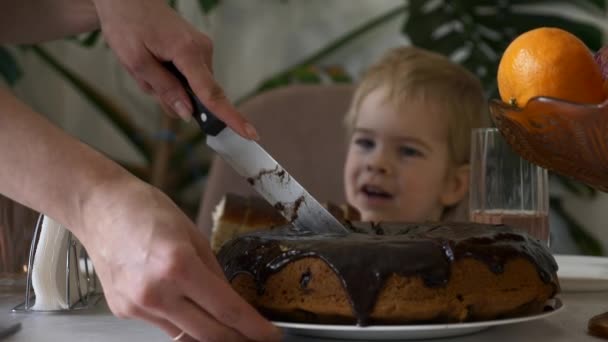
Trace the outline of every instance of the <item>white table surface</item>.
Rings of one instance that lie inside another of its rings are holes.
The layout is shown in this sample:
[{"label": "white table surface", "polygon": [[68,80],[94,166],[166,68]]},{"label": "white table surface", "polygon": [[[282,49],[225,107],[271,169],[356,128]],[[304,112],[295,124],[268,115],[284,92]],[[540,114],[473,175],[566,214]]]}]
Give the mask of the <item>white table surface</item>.
[{"label": "white table surface", "polygon": [[[76,341],[81,342],[145,341],[150,342],[171,340],[160,330],[141,321],[118,319],[111,314],[103,302],[93,309],[66,314],[30,313],[11,314],[11,309],[22,300],[21,296],[5,293],[0,295],[0,322],[20,321],[22,325],[21,330],[3,341],[12,342],[31,342],[35,341],[56,342]],[[588,318],[608,310],[608,292],[588,292],[586,293],[563,293],[559,295],[566,307],[563,311],[547,318],[535,321],[495,327],[467,336],[438,340],[441,341],[477,342],[486,341],[496,342],[509,341],[577,341],[603,341],[586,334]],[[286,335],[284,341],[293,342],[321,341],[317,339]],[[325,340],[334,342],[340,340]]]}]

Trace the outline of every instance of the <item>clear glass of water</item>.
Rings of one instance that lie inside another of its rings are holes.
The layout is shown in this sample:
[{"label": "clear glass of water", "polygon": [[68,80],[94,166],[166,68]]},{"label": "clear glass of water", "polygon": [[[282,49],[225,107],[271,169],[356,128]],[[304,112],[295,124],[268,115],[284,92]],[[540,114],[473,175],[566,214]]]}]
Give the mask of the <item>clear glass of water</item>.
[{"label": "clear glass of water", "polygon": [[549,210],[548,179],[548,171],[523,159],[512,150],[496,128],[480,128],[473,130],[471,145],[471,169],[469,215],[471,221],[480,223],[505,224],[510,226],[548,244],[550,233],[548,218]]}]

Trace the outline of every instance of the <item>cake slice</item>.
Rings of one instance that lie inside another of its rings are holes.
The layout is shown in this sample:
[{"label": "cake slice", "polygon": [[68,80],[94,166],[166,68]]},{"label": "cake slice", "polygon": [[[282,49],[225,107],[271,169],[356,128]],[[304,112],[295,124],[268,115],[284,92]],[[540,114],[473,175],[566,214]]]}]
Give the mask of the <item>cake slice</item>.
[{"label": "cake slice", "polygon": [[[224,243],[240,235],[251,232],[261,230],[269,230],[288,224],[287,220],[270,204],[263,198],[256,196],[251,196],[247,197],[231,193],[227,193],[219,202],[212,214],[213,225],[211,236],[211,247],[216,254]],[[355,221],[360,219],[359,211],[346,203],[340,206],[332,203],[325,203],[324,207],[339,220],[343,222],[348,221]]]}]

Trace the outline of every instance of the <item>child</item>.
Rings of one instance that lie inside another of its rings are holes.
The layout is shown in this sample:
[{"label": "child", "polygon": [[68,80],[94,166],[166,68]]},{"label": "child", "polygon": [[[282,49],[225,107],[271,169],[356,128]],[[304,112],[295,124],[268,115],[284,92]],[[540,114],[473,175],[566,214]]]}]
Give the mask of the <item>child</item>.
[{"label": "child", "polygon": [[361,212],[362,221],[432,221],[445,220],[457,205],[468,197],[470,140],[471,129],[483,126],[486,116],[486,104],[482,87],[478,79],[463,67],[438,54],[415,47],[400,47],[389,51],[365,73],[360,81],[345,119],[350,139],[344,171],[345,188],[347,201]]}]

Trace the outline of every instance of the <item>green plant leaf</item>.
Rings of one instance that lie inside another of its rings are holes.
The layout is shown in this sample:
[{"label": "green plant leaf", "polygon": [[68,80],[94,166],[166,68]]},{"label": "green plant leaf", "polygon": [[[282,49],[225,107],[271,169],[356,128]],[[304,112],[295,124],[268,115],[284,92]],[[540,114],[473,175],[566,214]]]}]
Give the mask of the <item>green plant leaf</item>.
[{"label": "green plant leaf", "polygon": [[594,199],[597,195],[597,190],[591,187],[580,182],[567,177],[552,173],[551,176],[557,180],[565,189],[577,196],[589,199]]},{"label": "green plant leaf", "polygon": [[17,80],[21,77],[23,73],[16,60],[7,48],[0,46],[0,74],[7,82],[11,86],[15,84]]},{"label": "green plant leaf", "polygon": [[67,37],[66,40],[76,43],[81,46],[84,47],[89,48],[95,46],[99,40],[101,36],[101,30],[96,30],[88,33],[83,34],[74,36]]},{"label": "green plant leaf", "polygon": [[207,14],[212,10],[219,5],[220,1],[221,0],[199,0],[198,2],[202,12],[205,14]]},{"label": "green plant leaf", "polygon": [[84,39],[79,40],[79,42],[82,46],[89,47],[95,46],[101,36],[101,30],[96,30],[85,35]]},{"label": "green plant leaf", "polygon": [[309,83],[316,84],[321,83],[321,78],[319,69],[313,66],[305,66],[296,69],[291,73],[290,78],[294,81],[301,83]]},{"label": "green plant leaf", "polygon": [[605,12],[606,8],[606,1],[604,0],[591,0],[592,3],[599,8]]},{"label": "green plant leaf", "polygon": [[568,5],[572,5],[587,12],[592,13],[601,13],[602,9],[606,7],[605,0],[536,0],[532,1],[526,0],[509,0],[510,5],[527,5],[531,4],[536,5],[544,5],[555,6],[561,4]]},{"label": "green plant leaf", "polygon": [[280,74],[272,78],[265,80],[258,88],[256,92],[257,93],[265,91],[283,86],[290,84],[291,82],[289,73],[285,74]]},{"label": "green plant leaf", "polygon": [[600,242],[596,239],[588,232],[568,213],[567,213],[562,204],[562,200],[555,197],[550,197],[550,208],[563,219],[568,229],[569,233],[582,253],[586,255],[601,256],[604,254],[603,248]]},{"label": "green plant leaf", "polygon": [[55,58],[40,46],[33,46],[32,51],[57,72],[66,80],[70,82],[74,87],[78,91],[98,109],[131,143],[142,155],[148,162],[152,160],[152,156],[153,144],[145,133],[139,130],[125,110],[121,108],[107,96],[103,94],[92,85],[64,66]]},{"label": "green plant leaf", "polygon": [[[602,45],[603,35],[601,29],[588,23],[578,22],[567,18],[537,14],[511,13],[505,18],[506,24],[504,35],[505,38],[513,38],[511,32],[516,32],[515,36],[532,29],[543,26],[556,27],[563,29],[573,34],[583,41],[591,50],[598,50]],[[481,25],[487,26],[495,23],[496,21],[489,17],[485,16],[480,16],[476,18]],[[505,49],[511,39],[504,41]],[[497,29],[495,26],[491,28]]]},{"label": "green plant leaf", "polygon": [[353,79],[343,67],[339,65],[331,65],[333,66],[328,66],[324,68],[324,72],[328,75],[333,82],[338,83],[352,83]]}]

